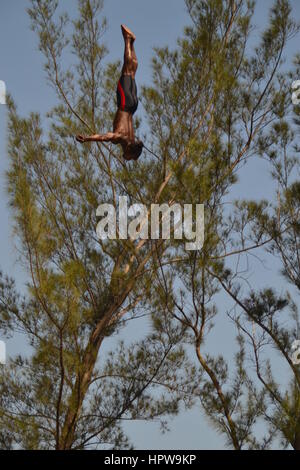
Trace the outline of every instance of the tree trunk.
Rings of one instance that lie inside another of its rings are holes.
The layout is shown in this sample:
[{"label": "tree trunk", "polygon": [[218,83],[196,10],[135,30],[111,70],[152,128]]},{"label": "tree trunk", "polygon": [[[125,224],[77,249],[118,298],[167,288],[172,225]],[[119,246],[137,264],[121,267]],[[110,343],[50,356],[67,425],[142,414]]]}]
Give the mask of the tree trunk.
[{"label": "tree trunk", "polygon": [[82,368],[76,381],[69,401],[69,406],[59,440],[58,450],[67,450],[72,448],[76,426],[77,418],[80,413],[83,401],[88,390],[90,382],[97,359],[99,350],[105,335],[104,334],[106,328],[110,320],[116,311],[120,308],[127,296],[127,293],[118,304],[114,304],[104,316],[91,335],[88,345],[85,352]]},{"label": "tree trunk", "polygon": [[294,450],[298,450],[299,452],[300,448],[300,423],[299,423],[296,430],[295,435],[295,437],[293,445]]}]

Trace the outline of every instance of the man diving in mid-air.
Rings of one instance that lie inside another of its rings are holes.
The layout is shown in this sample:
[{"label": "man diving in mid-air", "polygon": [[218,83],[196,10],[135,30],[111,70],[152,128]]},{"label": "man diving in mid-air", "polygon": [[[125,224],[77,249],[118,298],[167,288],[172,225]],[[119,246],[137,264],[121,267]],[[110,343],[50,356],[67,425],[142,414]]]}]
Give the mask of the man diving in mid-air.
[{"label": "man diving in mid-air", "polygon": [[113,132],[109,132],[101,135],[77,135],[76,140],[81,143],[88,142],[111,142],[114,144],[120,144],[123,150],[123,157],[127,160],[137,160],[141,154],[144,144],[139,140],[135,139],[133,124],[133,115],[136,111],[138,106],[137,89],[135,80],[135,76],[138,65],[134,47],[135,35],[125,25],[121,25],[122,32],[125,44],[124,61],[121,76],[118,83],[117,90],[117,99],[118,109],[115,116],[113,124]]}]

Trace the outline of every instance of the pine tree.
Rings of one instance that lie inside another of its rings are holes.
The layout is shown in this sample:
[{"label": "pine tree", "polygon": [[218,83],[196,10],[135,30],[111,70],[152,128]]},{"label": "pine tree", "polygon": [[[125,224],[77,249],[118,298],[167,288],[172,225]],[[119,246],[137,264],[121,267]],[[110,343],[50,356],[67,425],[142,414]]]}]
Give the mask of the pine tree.
[{"label": "pine tree", "polygon": [[[291,83],[289,74],[282,71],[284,52],[289,41],[299,30],[292,18],[290,2],[282,0],[274,2],[269,22],[257,47],[252,52],[252,21],[255,2],[186,0],[193,25],[185,29],[185,37],[180,40],[178,49],[171,53],[168,48],[157,50],[154,62],[154,88],[145,90],[146,108],[150,111],[152,130],[158,130],[157,152],[164,155],[164,166],[174,177],[165,189],[170,201],[176,193],[176,201],[205,203],[205,240],[203,250],[180,256],[175,267],[165,266],[162,257],[159,278],[161,301],[172,318],[186,329],[185,345],[194,353],[200,376],[195,392],[209,420],[218,431],[226,437],[227,444],[235,449],[269,448],[275,431],[261,440],[256,438],[256,422],[265,416],[268,388],[256,389],[256,381],[247,374],[247,351],[242,334],[237,337],[239,346],[233,363],[228,363],[222,354],[208,352],[204,347],[209,341],[209,334],[223,309],[217,294],[225,291],[238,307],[242,305],[239,295],[242,283],[238,280],[247,275],[239,268],[242,257],[272,243],[274,237],[286,232],[286,226],[266,231],[266,202],[238,201],[235,211],[228,211],[225,204],[242,167],[254,156],[277,155],[289,141],[290,128],[285,118],[289,113],[291,105]],[[255,297],[262,311],[262,304],[271,315],[286,308],[286,300],[272,295],[268,290],[265,295],[259,294]],[[295,407],[299,397],[290,394],[291,411],[281,427],[276,413],[272,421],[278,434],[284,425],[295,439]],[[278,347],[284,337],[286,344],[280,349],[286,355],[296,331],[287,332],[282,328],[273,339]],[[295,232],[281,240],[281,250],[295,253]],[[298,212],[294,210],[289,221],[295,227]],[[294,171],[294,160],[286,165],[290,172]],[[248,319],[255,322],[257,317],[247,311]],[[177,250],[179,255],[182,246],[178,245]],[[293,381],[293,394],[297,389]],[[287,200],[283,205],[288,210]],[[296,185],[290,195],[296,191]]]},{"label": "pine tree", "polygon": [[[272,125],[271,136],[264,136],[268,146],[262,150],[262,154],[270,163],[277,193],[273,201],[245,202],[239,204],[244,219],[249,222],[249,236],[254,242],[264,238],[269,242],[264,247],[274,261],[280,260],[281,275],[292,289],[280,294],[266,282],[266,286],[259,291],[251,290],[245,294],[245,287],[235,280],[229,278],[223,285],[224,289],[237,304],[240,312],[233,318],[239,330],[241,344],[249,343],[248,352],[256,373],[258,384],[252,377],[247,380],[247,384],[254,401],[254,405],[260,408],[269,432],[266,442],[270,443],[276,439],[285,447],[300,450],[300,388],[299,349],[296,342],[299,341],[300,321],[297,303],[300,285],[299,229],[300,199],[299,167],[299,147],[297,143],[299,130],[299,105],[293,106],[289,96],[287,96],[287,109],[280,114],[280,120]],[[295,69],[290,75],[290,84],[294,76],[299,76],[299,56],[295,60]],[[280,370],[271,358],[271,348],[276,351],[276,361],[280,360],[281,365]],[[256,442],[258,448],[262,443]]]},{"label": "pine tree", "polygon": [[[32,345],[32,356],[14,359],[1,378],[0,418],[0,440],[6,447],[76,449],[108,443],[117,448],[130,445],[121,427],[122,419],[150,419],[178,413],[181,400],[187,407],[199,400],[213,425],[226,436],[229,445],[237,449],[269,446],[270,438],[258,443],[255,437],[255,422],[266,414],[268,391],[258,389],[247,373],[245,365],[246,351],[241,331],[234,372],[222,355],[209,354],[203,350],[217,317],[219,292],[224,290],[240,307],[250,305],[248,318],[254,321],[257,297],[249,296],[248,303],[241,301],[238,282],[239,272],[232,269],[232,259],[268,244],[281,235],[281,227],[269,233],[264,203],[240,202],[234,214],[226,212],[223,204],[238,178],[239,172],[252,156],[280,151],[278,136],[284,132],[283,120],[290,103],[288,76],[280,71],[287,42],[297,31],[287,0],[277,0],[271,12],[270,21],[257,48],[251,51],[254,2],[245,0],[185,0],[191,21],[175,49],[157,48],[153,60],[152,86],[144,86],[140,97],[147,114],[142,126],[137,118],[135,124],[151,153],[144,153],[138,163],[124,165],[118,149],[105,145],[76,146],[73,136],[80,132],[99,133],[110,128],[115,110],[114,96],[121,63],[103,65],[106,50],[100,41],[107,23],[97,21],[103,3],[99,0],[79,0],[79,19],[72,23],[73,33],[66,37],[71,22],[65,14],[56,19],[57,1],[33,0],[29,12],[33,28],[38,33],[48,79],[60,101],[48,114],[50,128],[47,138],[39,113],[32,113],[26,120],[20,117],[12,97],[8,99],[10,169],[7,176],[10,199],[22,261],[30,276],[27,297],[19,296],[14,281],[2,275],[0,287],[0,328],[8,334],[22,330]],[[96,235],[96,207],[102,203],[117,203],[120,195],[126,195],[131,203],[141,203],[149,207],[154,203],[205,205],[205,239],[202,250],[186,251],[187,239],[123,240],[99,240]],[[147,315],[152,318],[152,332],[141,341],[136,340],[129,347],[122,343],[106,357],[101,354],[104,345],[128,320]],[[271,312],[284,310],[287,301],[267,292],[263,300]],[[63,55],[70,47],[77,59],[73,68],[63,69]],[[279,429],[283,418],[274,415],[272,423]]]},{"label": "pine tree", "polygon": [[[106,19],[99,20],[103,4],[101,0],[79,0],[78,5],[78,18],[71,22],[66,14],[57,15],[58,1],[33,0],[28,10],[34,31],[38,34],[40,51],[44,54],[46,77],[57,94],[58,104],[48,112],[45,123],[37,111],[24,118],[20,117],[12,96],[8,96],[8,152],[11,165],[6,178],[20,261],[28,273],[27,294],[21,296],[13,279],[1,274],[0,291],[0,326],[3,333],[11,335],[18,331],[25,335],[31,347],[31,354],[17,357],[1,370],[0,417],[1,445],[5,448],[46,449],[80,449],[107,445],[116,448],[131,446],[122,428],[123,420],[154,419],[177,413],[180,399],[189,397],[191,388],[179,370],[188,369],[193,375],[193,368],[189,367],[182,347],[178,342],[183,332],[166,320],[164,331],[155,329],[139,341],[132,336],[132,344],[126,345],[113,339],[110,354],[100,354],[104,344],[116,336],[129,320],[150,315],[156,295],[152,282],[154,273],[152,260],[154,249],[150,241],[140,250],[132,240],[99,240],[96,234],[97,219],[96,210],[99,204],[108,202],[117,205],[118,196],[127,195],[131,202],[150,200],[152,193],[141,185],[153,162],[147,160],[139,166],[124,166],[119,150],[103,145],[82,147],[75,142],[74,136],[82,131],[99,132],[110,128],[115,107],[115,87],[120,70],[120,63],[103,64],[107,50],[100,40],[106,28]],[[70,51],[76,56],[72,67],[64,69],[64,59]]]}]

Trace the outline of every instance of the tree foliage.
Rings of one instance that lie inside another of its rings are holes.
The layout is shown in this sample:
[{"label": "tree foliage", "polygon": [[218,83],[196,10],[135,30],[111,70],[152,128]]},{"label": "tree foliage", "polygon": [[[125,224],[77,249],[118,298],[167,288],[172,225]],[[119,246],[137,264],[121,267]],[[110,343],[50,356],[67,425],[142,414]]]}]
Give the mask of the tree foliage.
[{"label": "tree foliage", "polygon": [[[297,154],[293,127],[299,125],[299,108],[294,109],[295,123],[287,119],[291,110],[291,75],[281,69],[288,40],[298,32],[288,0],[276,0],[270,14],[269,22],[257,45],[253,49],[253,28],[254,2],[245,0],[185,0],[190,20],[174,51],[168,47],[156,48],[152,63],[152,85],[142,87],[141,100],[147,115],[134,121],[138,132],[154,154],[144,153],[138,163],[124,163],[118,149],[105,144],[77,146],[73,138],[79,132],[100,133],[110,128],[115,110],[114,94],[121,63],[105,63],[107,50],[102,41],[107,21],[101,17],[102,0],[78,0],[78,19],[72,20],[65,14],[57,15],[58,1],[32,0],[28,12],[44,58],[47,80],[57,94],[57,104],[49,111],[45,123],[38,112],[21,119],[13,98],[9,97],[8,151],[10,160],[7,183],[21,261],[28,272],[27,294],[21,297],[13,280],[3,275],[0,284],[0,329],[8,335],[20,330],[25,334],[32,348],[31,356],[12,359],[0,378],[0,442],[3,447],[77,449],[107,445],[117,448],[131,446],[121,424],[124,420],[155,419],[177,414],[181,405],[200,404],[213,425],[233,449],[268,448],[274,437],[281,437],[285,443],[299,449],[299,370],[290,359],[290,347],[297,334],[296,326],[287,327],[284,315],[291,306],[297,326],[299,318],[290,295],[279,295],[267,286],[259,292],[249,288],[239,269],[239,260],[258,250],[268,249],[270,256],[280,256],[284,276],[299,289],[299,184],[297,180],[298,158],[290,155],[290,148]],[[119,196],[125,196],[133,203],[205,204],[205,239],[202,251],[186,251],[184,240],[99,240],[96,235],[96,207],[109,201],[117,209]],[[238,201],[231,211],[225,205],[241,171],[254,158],[267,158],[279,189],[276,201]],[[208,346],[213,325],[224,311],[220,299],[223,294],[234,302],[236,315],[229,314],[238,329],[238,346],[234,361],[228,362],[220,350]],[[268,344],[274,345],[291,370],[291,385],[284,392],[276,382],[269,362],[261,359],[260,351]],[[151,330],[128,345],[115,339],[125,325],[132,326],[133,337],[137,323],[151,318]],[[270,433],[260,439],[256,436],[256,423],[265,418]],[[249,374],[247,364],[250,357],[254,361],[256,376]],[[64,66],[72,52],[72,66]],[[110,353],[104,353],[106,345],[112,348]]]}]

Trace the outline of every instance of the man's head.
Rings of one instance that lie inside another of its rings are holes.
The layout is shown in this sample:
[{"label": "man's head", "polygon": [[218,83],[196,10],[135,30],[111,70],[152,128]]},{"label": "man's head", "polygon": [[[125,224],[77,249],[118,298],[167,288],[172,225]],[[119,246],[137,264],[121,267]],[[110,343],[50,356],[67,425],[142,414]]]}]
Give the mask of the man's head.
[{"label": "man's head", "polygon": [[129,143],[126,148],[123,155],[126,160],[137,160],[141,154],[143,149],[143,142],[142,142],[138,140],[133,143]]}]

